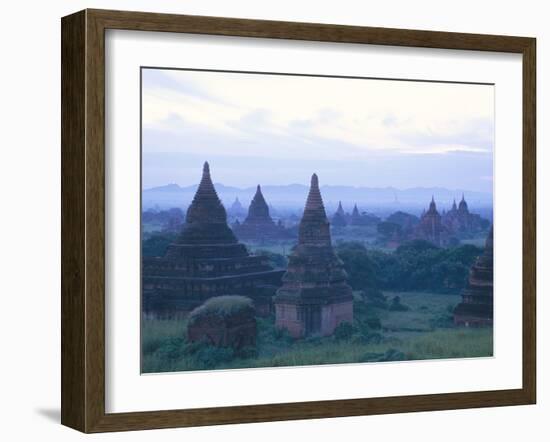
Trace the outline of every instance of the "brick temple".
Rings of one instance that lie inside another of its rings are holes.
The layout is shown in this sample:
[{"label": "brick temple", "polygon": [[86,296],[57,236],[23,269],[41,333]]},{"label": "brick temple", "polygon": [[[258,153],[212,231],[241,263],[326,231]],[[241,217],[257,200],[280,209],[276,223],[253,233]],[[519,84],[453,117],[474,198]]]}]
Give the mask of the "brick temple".
[{"label": "brick temple", "polygon": [[414,237],[428,241],[437,246],[442,246],[446,239],[446,230],[442,223],[441,215],[439,214],[433,195],[427,211],[423,213],[418,224],[415,229]]},{"label": "brick temple", "polygon": [[462,297],[462,302],[458,305],[454,311],[454,320],[455,324],[460,325],[477,327],[478,326],[489,326],[493,324],[493,228],[491,227],[485,246],[483,254],[477,258],[470,270],[468,285],[464,291]]},{"label": "brick temple", "polygon": [[143,258],[142,265],[142,274],[143,310],[145,314],[160,317],[171,317],[184,315],[211,297],[223,295],[243,295],[252,298],[258,314],[270,312],[272,296],[281,284],[281,277],[284,271],[272,268],[266,257],[250,255],[244,245],[239,242],[227,224],[227,215],[212,182],[208,163],[205,163],[201,180],[193,200],[187,211],[185,223],[177,239],[169,245],[163,257]]},{"label": "brick temple", "polygon": [[221,347],[232,347],[236,349],[256,345],[257,327],[254,305],[248,297],[228,295],[211,298],[190,313],[187,325],[187,339],[191,342],[204,342]]},{"label": "brick temple", "polygon": [[249,207],[247,216],[242,224],[237,222],[233,226],[233,230],[239,239],[257,241],[276,240],[289,238],[289,236],[281,224],[276,224],[271,217],[269,207],[262,193],[260,185],[258,185],[254,196]]},{"label": "brick temple", "polygon": [[459,236],[465,237],[483,230],[483,223],[482,219],[479,215],[471,213],[469,210],[468,205],[463,194],[457,208],[456,201],[454,199],[451,209],[442,216],[442,222],[450,231]]},{"label": "brick temple", "polygon": [[351,287],[346,282],[347,276],[342,263],[335,253],[331,241],[330,229],[319,188],[317,174],[311,177],[311,185],[304,211],[299,227],[298,243],[289,258],[288,268],[283,278],[283,286],[278,290],[274,300],[277,327],[287,329],[293,337],[299,338],[315,335],[331,335],[336,327],[343,322],[353,322],[353,299]]}]

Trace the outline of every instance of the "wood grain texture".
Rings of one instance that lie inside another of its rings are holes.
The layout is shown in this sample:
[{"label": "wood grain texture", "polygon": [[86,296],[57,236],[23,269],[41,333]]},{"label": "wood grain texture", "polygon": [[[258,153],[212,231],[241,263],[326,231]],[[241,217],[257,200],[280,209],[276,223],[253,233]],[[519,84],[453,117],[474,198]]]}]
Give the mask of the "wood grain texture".
[{"label": "wood grain texture", "polygon": [[61,313],[62,324],[61,337],[62,359],[61,363],[62,385],[61,423],[81,430],[85,428],[85,409],[86,403],[84,374],[86,353],[85,340],[85,243],[85,195],[84,191],[85,161],[84,155],[85,149],[85,54],[83,50],[85,38],[85,12],[79,12],[63,19],[62,34],[62,83],[61,96],[62,106],[61,207],[62,256],[61,271],[62,280]]},{"label": "wood grain texture", "polygon": [[530,399],[531,403],[536,403],[536,94],[536,39],[531,39],[524,49],[523,54],[523,388]]},{"label": "wood grain texture", "polygon": [[[527,404],[534,403],[536,398],[536,324],[535,319],[536,257],[536,163],[535,148],[536,116],[535,83],[536,79],[535,40],[531,38],[314,24],[97,10],[86,10],[64,18],[62,22],[62,354],[62,423],[85,432],[112,431],[316,418]],[[106,29],[118,29],[334,42],[521,53],[523,57],[523,325],[523,388],[509,390],[344,400],[112,414],[105,414],[105,110],[105,58],[104,35]]]}]

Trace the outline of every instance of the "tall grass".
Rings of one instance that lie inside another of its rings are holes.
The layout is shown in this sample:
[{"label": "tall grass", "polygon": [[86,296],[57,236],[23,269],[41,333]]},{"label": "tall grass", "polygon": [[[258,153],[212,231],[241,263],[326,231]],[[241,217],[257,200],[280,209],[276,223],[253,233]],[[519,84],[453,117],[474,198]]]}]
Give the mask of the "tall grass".
[{"label": "tall grass", "polygon": [[452,308],[461,298],[456,296],[422,293],[385,293],[390,298],[398,294],[403,304],[411,308],[405,312],[395,312],[376,309],[374,313],[380,317],[382,330],[366,329],[356,326],[354,334],[344,339],[338,339],[334,336],[309,338],[304,340],[294,340],[286,333],[275,328],[274,318],[258,318],[257,347],[253,352],[237,354],[225,349],[197,346],[186,341],[186,320],[144,320],[142,324],[142,371],[146,373],[195,370],[261,367],[275,367],[370,362],[392,360],[414,360],[481,357],[493,356],[493,328],[470,329],[454,327],[450,321]]},{"label": "tall grass", "polygon": [[153,353],[165,343],[172,339],[186,339],[187,320],[169,320],[143,319],[141,326],[141,343],[142,355]]},{"label": "tall grass", "polygon": [[492,328],[482,329],[460,329],[438,330],[430,333],[413,336],[406,340],[392,340],[379,343],[329,342],[314,346],[306,342],[296,344],[286,351],[272,356],[237,360],[225,364],[223,368],[261,367],[275,367],[370,362],[383,359],[384,355],[391,350],[402,353],[405,360],[443,359],[492,356]]}]

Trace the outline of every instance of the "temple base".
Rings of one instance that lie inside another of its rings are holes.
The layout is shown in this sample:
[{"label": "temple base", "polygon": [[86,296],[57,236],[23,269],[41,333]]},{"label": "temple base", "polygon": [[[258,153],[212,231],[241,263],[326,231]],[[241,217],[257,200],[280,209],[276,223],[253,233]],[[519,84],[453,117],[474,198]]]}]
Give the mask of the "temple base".
[{"label": "temple base", "polygon": [[314,335],[323,336],[327,336],[332,335],[336,327],[343,322],[353,323],[353,301],[345,301],[345,302],[325,304],[303,304],[281,303],[275,304],[276,318],[276,327],[287,330],[292,337],[297,338],[302,338]]},{"label": "temple base", "polygon": [[473,327],[488,327],[493,325],[493,312],[492,305],[478,304],[462,303],[457,306],[454,312],[454,324],[458,326]]}]

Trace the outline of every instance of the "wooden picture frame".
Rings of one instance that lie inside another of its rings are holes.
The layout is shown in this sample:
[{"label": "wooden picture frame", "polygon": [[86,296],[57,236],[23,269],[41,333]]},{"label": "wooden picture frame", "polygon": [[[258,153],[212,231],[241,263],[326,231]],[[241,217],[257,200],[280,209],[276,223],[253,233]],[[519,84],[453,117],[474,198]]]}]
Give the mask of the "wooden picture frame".
[{"label": "wooden picture frame", "polygon": [[[536,119],[536,41],[532,38],[302,23],[99,10],[86,10],[62,18],[62,369],[62,424],[86,432],[97,432],[333,417],[528,404],[535,404],[536,396]],[[500,52],[521,54],[523,67],[523,384],[519,389],[290,403],[109,414],[105,412],[105,104],[105,33],[107,29],[151,31],[298,40]]]}]

